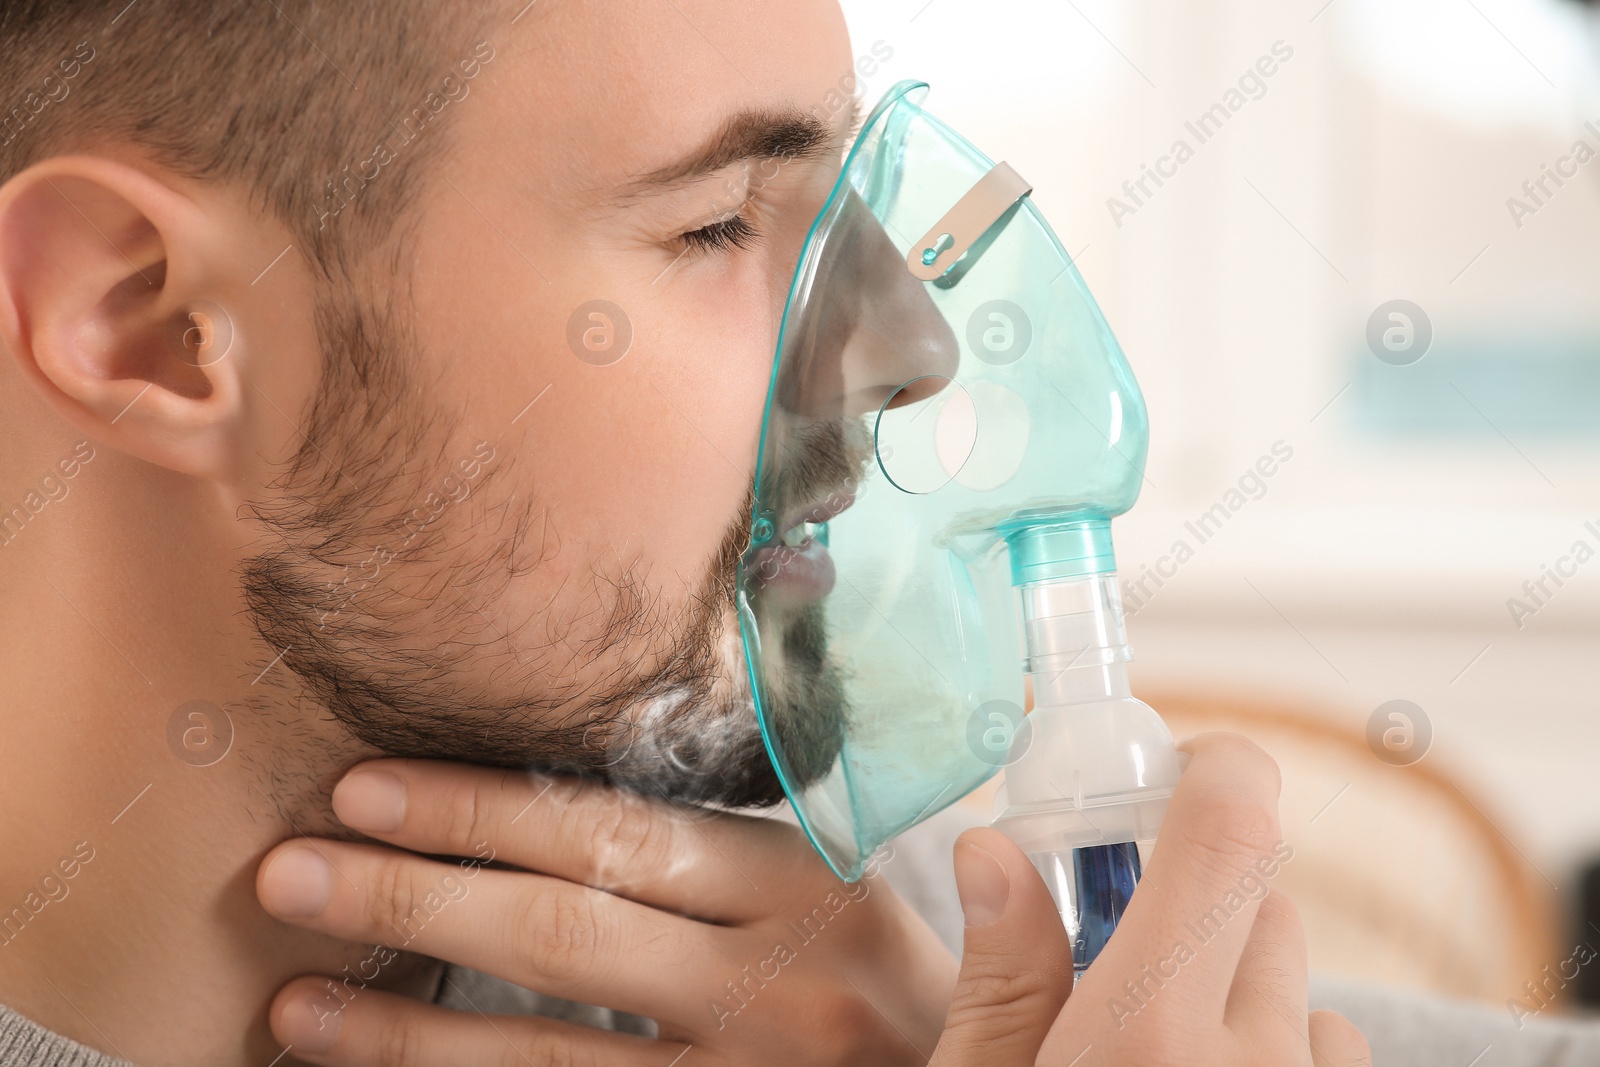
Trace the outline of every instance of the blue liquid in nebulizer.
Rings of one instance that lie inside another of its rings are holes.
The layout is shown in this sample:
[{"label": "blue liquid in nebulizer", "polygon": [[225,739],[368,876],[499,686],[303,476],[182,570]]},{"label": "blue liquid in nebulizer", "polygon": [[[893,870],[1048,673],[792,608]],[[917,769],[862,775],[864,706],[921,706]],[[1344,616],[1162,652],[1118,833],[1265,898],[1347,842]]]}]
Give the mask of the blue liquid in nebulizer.
[{"label": "blue liquid in nebulizer", "polygon": [[1080,974],[1105,946],[1131,898],[1141,872],[1137,844],[1129,843],[1076,849],[1073,854],[1077,888],[1079,930],[1074,946],[1075,972]]},{"label": "blue liquid in nebulizer", "polygon": [[1072,943],[1075,979],[1079,978],[1105,947],[1127,907],[1142,873],[1138,845],[1133,842],[1075,848],[1066,853],[1055,852],[1035,853],[1029,857],[1045,880],[1057,904]]}]

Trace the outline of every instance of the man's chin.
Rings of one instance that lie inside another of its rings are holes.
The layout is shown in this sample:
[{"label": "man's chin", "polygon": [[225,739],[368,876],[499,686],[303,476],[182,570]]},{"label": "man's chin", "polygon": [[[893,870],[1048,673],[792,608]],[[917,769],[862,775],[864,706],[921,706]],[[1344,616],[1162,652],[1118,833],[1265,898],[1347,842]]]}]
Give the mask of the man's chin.
[{"label": "man's chin", "polygon": [[766,809],[782,804],[787,798],[780,782],[775,774],[753,775],[734,782],[721,781],[713,782],[673,777],[663,778],[649,774],[631,775],[612,772],[607,775],[608,784],[636,794],[694,807],[732,809]]},{"label": "man's chin", "polygon": [[600,772],[609,784],[642,795],[700,807],[745,808],[769,808],[786,800],[782,784],[769,759],[751,712],[748,719],[735,725],[722,715],[712,722],[696,716],[671,719],[662,733],[637,738],[621,757]]}]

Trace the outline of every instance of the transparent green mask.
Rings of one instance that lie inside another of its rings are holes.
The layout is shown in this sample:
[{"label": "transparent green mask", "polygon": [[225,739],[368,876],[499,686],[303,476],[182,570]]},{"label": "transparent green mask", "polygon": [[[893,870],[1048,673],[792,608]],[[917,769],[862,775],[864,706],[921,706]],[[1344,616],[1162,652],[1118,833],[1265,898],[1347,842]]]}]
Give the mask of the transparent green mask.
[{"label": "transparent green mask", "polygon": [[1134,504],[1149,437],[1143,401],[1122,353],[1076,269],[1013,170],[995,163],[920,107],[928,86],[908,81],[895,86],[870,114],[802,250],[783,318],[762,432],[751,543],[741,562],[737,595],[751,681],[769,755],[811,841],[841,877],[855,881],[878,846],[981,785],[1003,765],[1011,731],[997,744],[998,723],[1020,721],[1025,707],[1022,628],[1015,584],[1113,570],[1108,520]]}]

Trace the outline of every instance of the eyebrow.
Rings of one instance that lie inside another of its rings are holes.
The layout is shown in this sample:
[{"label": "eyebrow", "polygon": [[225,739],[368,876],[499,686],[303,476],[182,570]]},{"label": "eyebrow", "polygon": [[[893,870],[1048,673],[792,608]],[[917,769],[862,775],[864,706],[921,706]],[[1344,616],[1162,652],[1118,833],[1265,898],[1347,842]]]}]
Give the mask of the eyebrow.
[{"label": "eyebrow", "polygon": [[619,193],[623,198],[674,190],[739,162],[766,158],[803,159],[820,157],[836,146],[840,149],[861,120],[862,106],[860,98],[852,96],[846,111],[846,125],[839,131],[815,115],[792,108],[757,108],[742,110],[729,117],[701,146],[675,162],[635,177],[623,185]]}]

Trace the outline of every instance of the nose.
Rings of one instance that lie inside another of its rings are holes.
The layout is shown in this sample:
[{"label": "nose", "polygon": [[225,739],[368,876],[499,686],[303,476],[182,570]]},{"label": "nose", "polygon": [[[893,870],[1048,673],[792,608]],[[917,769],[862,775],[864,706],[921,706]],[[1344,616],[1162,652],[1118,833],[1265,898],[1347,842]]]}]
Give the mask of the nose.
[{"label": "nose", "polygon": [[818,232],[826,232],[812,284],[800,321],[791,322],[783,360],[796,376],[786,376],[786,407],[802,415],[821,418],[857,416],[889,404],[892,408],[919,401],[941,390],[955,374],[960,358],[959,340],[932,300],[928,284],[910,274],[903,249],[898,249],[865,202],[848,188]]}]

